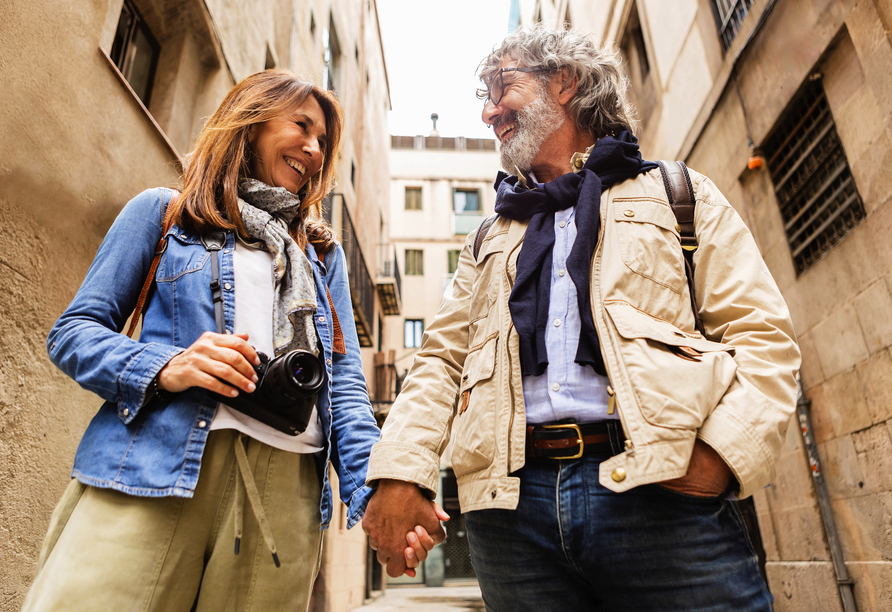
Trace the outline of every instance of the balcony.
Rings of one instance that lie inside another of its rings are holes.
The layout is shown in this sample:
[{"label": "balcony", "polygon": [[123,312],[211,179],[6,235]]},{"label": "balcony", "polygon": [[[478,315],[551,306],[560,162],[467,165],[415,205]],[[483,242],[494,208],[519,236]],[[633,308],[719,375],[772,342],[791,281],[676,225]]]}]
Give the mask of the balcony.
[{"label": "balcony", "polygon": [[483,215],[482,211],[474,211],[470,212],[453,212],[453,233],[457,235],[466,235],[477,229],[483,220]]},{"label": "balcony", "polygon": [[329,220],[335,217],[334,210],[335,206],[340,206],[342,245],[346,258],[353,310],[355,324],[360,346],[365,347],[373,347],[373,332],[375,285],[370,274],[356,233],[355,228],[342,194],[334,194],[324,199],[324,214]]},{"label": "balcony", "polygon": [[377,292],[384,315],[399,315],[401,311],[401,278],[398,263],[395,245],[379,245],[379,268],[377,282]]},{"label": "balcony", "polygon": [[392,349],[376,353],[374,357],[375,372],[374,387],[374,398],[372,402],[376,417],[381,425],[400,390],[402,378],[397,375],[395,360],[395,351]]}]

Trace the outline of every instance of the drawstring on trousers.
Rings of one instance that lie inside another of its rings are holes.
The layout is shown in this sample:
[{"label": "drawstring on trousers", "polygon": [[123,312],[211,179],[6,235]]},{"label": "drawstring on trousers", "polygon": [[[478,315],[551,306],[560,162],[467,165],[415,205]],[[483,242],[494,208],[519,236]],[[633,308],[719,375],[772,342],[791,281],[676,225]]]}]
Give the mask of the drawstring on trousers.
[{"label": "drawstring on trousers", "polygon": [[234,494],[235,520],[235,554],[239,555],[243,521],[243,501],[241,497],[241,489],[243,485],[253,512],[259,524],[262,536],[272,555],[275,564],[277,568],[281,566],[271,528],[262,505],[261,500],[247,457],[243,441],[246,437],[244,433],[239,433],[235,441],[236,473],[236,478]]}]

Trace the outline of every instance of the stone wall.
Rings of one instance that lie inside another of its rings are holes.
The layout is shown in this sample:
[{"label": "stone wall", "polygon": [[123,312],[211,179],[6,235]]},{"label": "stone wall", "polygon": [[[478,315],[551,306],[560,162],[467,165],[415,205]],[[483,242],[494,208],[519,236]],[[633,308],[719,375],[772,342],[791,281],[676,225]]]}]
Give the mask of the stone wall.
[{"label": "stone wall", "polygon": [[[178,157],[188,151],[201,126],[236,81],[273,63],[320,82],[323,72],[323,31],[333,14],[342,46],[343,81],[341,95],[348,118],[338,169],[341,184],[350,183],[351,212],[368,227],[377,227],[388,185],[386,117],[389,95],[374,3],[357,0],[250,0],[134,0],[163,49],[148,109],[121,81],[108,61],[123,0],[0,0],[0,236],[0,573],[0,612],[18,610],[33,576],[34,566],[52,511],[67,484],[76,446],[101,401],[56,370],[46,355],[45,340],[51,326],[75,294],[104,235],[123,205],[145,188],[178,185]],[[351,585],[351,597],[335,596],[326,609],[338,612],[362,603],[354,583],[365,584],[365,537],[359,529],[349,533],[349,544],[337,544],[342,533],[335,527],[325,539],[340,580]],[[373,275],[379,235],[371,230],[358,237]],[[363,181],[362,191],[351,184],[352,164]],[[365,99],[374,99],[374,107],[365,108]],[[367,375],[374,370],[368,354]]]},{"label": "stone wall", "polygon": [[[646,157],[681,158],[713,179],[750,228],[790,308],[803,355],[801,378],[811,409],[814,431],[847,566],[855,581],[855,594],[860,611],[892,610],[892,450],[892,241],[888,240],[892,229],[892,48],[892,1],[816,0],[811,2],[755,0],[733,43],[722,53],[710,0],[686,0],[670,3],[653,0],[623,1],[601,6],[574,0],[542,0],[557,22],[570,14],[575,27],[592,32],[600,41],[620,43],[630,13],[637,9],[648,54],[657,100],[639,132]],[[797,276],[768,168],[747,170],[747,162],[758,150],[807,79],[819,77],[867,217],[811,267]],[[774,484],[755,494],[771,589],[779,612],[841,610],[830,553],[800,432],[794,421],[788,432]]]}]

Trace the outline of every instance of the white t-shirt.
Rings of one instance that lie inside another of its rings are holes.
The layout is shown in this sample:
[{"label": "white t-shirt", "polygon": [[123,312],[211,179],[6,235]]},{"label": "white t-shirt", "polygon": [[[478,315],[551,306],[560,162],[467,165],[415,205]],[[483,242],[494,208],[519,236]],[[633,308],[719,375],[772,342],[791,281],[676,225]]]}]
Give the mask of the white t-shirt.
[{"label": "white t-shirt", "polygon": [[[273,338],[272,307],[274,299],[274,284],[272,272],[272,256],[268,251],[248,247],[237,240],[233,256],[235,297],[234,333],[248,333],[248,342],[257,350],[273,358]],[[220,402],[210,429],[234,429],[275,448],[289,452],[309,454],[323,450],[323,434],[318,412],[314,406],[306,431],[298,436],[288,435]]]}]

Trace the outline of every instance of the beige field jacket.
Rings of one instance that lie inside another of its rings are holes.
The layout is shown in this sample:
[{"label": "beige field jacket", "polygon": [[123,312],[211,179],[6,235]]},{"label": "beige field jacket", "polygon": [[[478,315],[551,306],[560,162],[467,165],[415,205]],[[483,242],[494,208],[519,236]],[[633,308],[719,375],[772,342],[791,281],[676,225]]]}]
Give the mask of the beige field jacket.
[{"label": "beige field jacket", "polygon": [[[696,331],[676,222],[658,169],[606,189],[601,198],[601,235],[592,263],[591,303],[595,325],[626,439],[626,451],[600,464],[600,483],[616,492],[685,475],[696,437],[713,447],[731,468],[740,485],[739,497],[746,497],[775,479],[775,463],[796,402],[795,374],[801,362],[788,309],[753,240],[737,213],[708,178],[691,171],[697,201],[695,223],[699,246],[695,254],[695,289],[707,338]],[[527,224],[499,217],[491,227],[475,260],[473,253],[474,233],[467,237],[454,278],[384,426],[381,441],[373,447],[368,474],[370,485],[383,478],[411,481],[436,493],[439,477],[440,456],[452,435],[452,458],[463,512],[489,508],[517,508],[520,479],[511,475],[525,464],[525,420],[518,338],[507,305]]]}]

